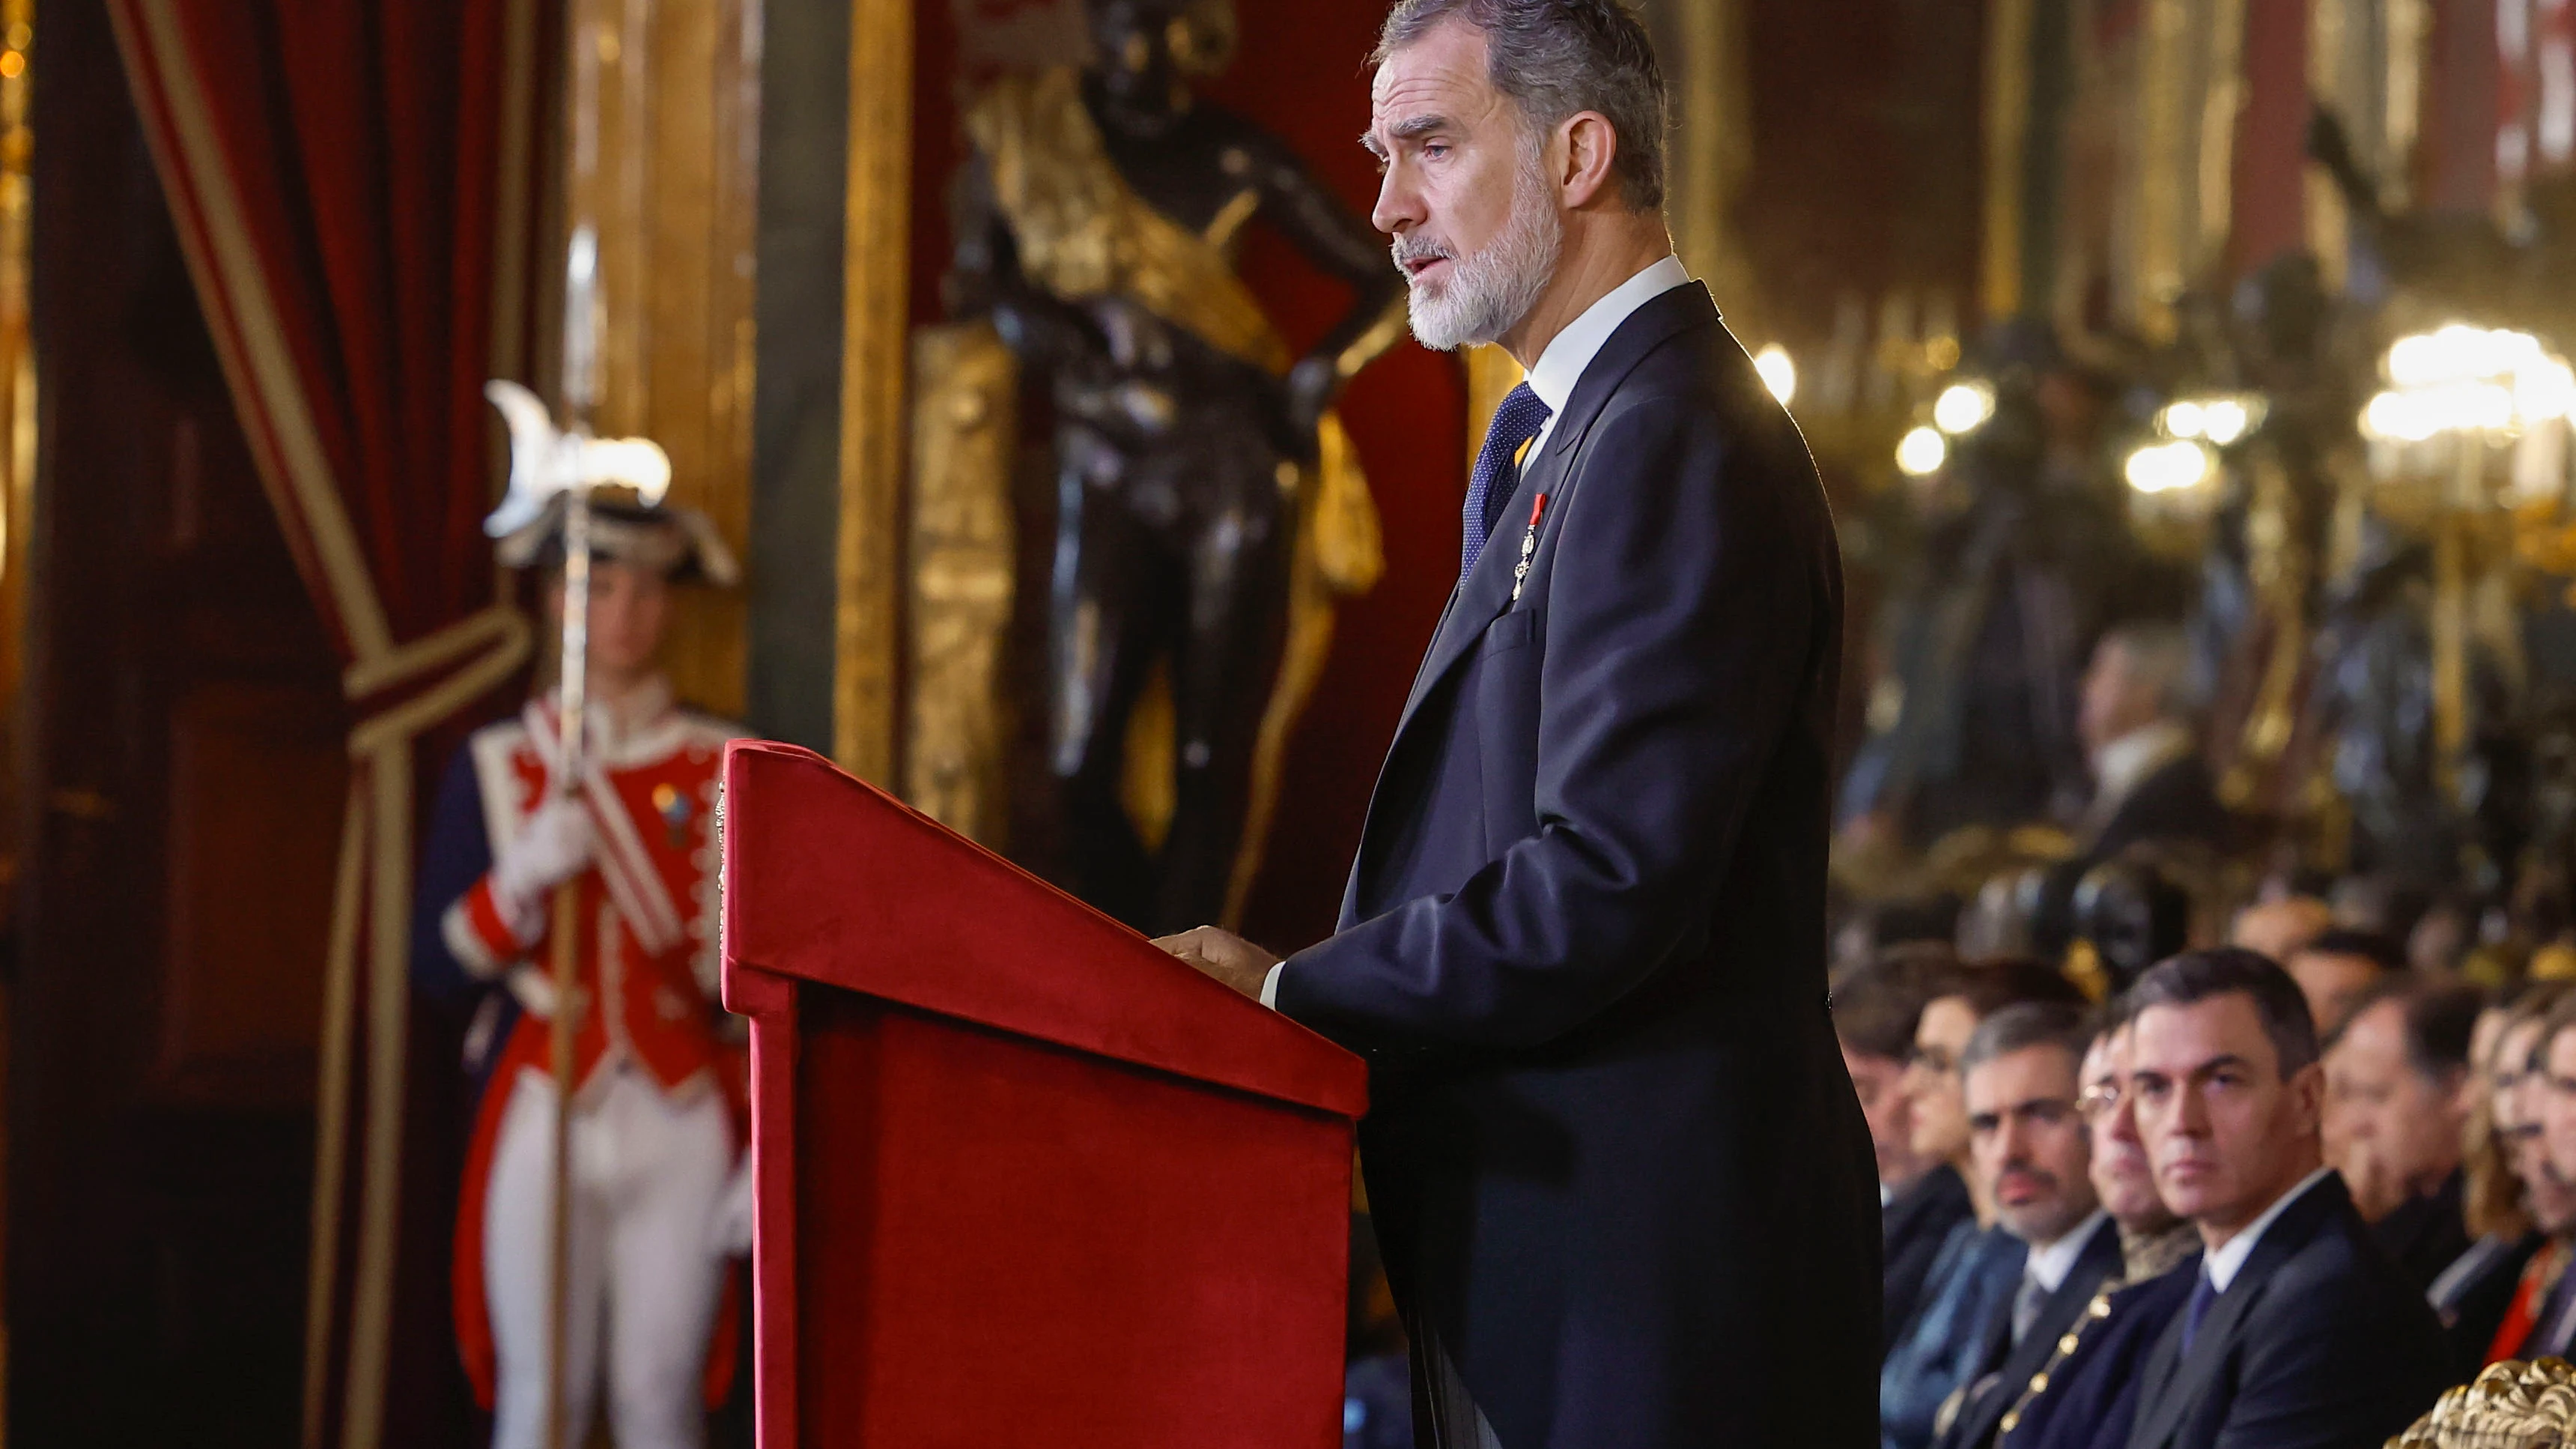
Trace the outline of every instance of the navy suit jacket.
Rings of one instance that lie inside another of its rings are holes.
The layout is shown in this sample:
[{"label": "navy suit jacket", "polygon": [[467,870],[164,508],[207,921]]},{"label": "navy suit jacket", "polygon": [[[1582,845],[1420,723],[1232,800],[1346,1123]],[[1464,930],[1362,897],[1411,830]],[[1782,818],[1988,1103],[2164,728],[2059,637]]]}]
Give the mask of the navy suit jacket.
[{"label": "navy suit jacket", "polygon": [[2144,1363],[2170,1321],[2184,1308],[2199,1275],[2200,1254],[2194,1252],[2166,1274],[2112,1290],[2106,1314],[2098,1321],[2078,1324],[2078,1347],[2051,1371],[2047,1386],[2020,1409],[2015,1425],[2000,1438],[2003,1449],[2125,1449],[2137,1416],[2139,1385]]},{"label": "navy suit jacket", "polygon": [[1899,1334],[1912,1319],[1922,1299],[1926,1279],[1953,1226],[1973,1214],[1972,1198],[1964,1181],[1951,1165],[1939,1162],[1887,1203],[1882,1212],[1883,1287],[1882,1354],[1893,1348]]},{"label": "navy suit jacket", "polygon": [[2187,1354],[2181,1349],[2183,1314],[2168,1323],[2144,1369],[2131,1449],[2338,1449],[2379,1445],[2429,1410],[2451,1381],[2439,1322],[2423,1295],[2382,1249],[2355,1210],[2342,1178],[2329,1174],[2298,1197],[2268,1228],[2231,1284],[2212,1302]]},{"label": "navy suit jacket", "polygon": [[[1368,1190],[1392,1285],[1408,1318],[1437,1338],[1502,1442],[1516,1449],[1788,1444],[1861,1447],[1875,1438],[1880,1253],[1873,1156],[1826,1008],[1825,883],[1842,584],[1829,509],[1802,440],[1696,283],[1648,300],[1605,341],[1498,516],[1504,520],[1440,622],[1380,774],[1335,936],[1287,961],[1274,994],[1277,1008],[1370,1060],[1373,1107],[1360,1132]],[[1528,520],[1544,494],[1524,586],[1513,596]]]},{"label": "navy suit jacket", "polygon": [[1961,1408],[1948,1431],[1935,1440],[1946,1449],[1983,1449],[1995,1440],[2002,1420],[2018,1401],[2033,1378],[2055,1355],[2061,1338],[2074,1328],[2106,1281],[2122,1273],[2124,1263],[2117,1224],[2105,1217],[2094,1229],[2069,1272],[2042,1305],[2030,1330],[2017,1345],[2010,1341],[2010,1309],[1989,1327],[1987,1350]]}]

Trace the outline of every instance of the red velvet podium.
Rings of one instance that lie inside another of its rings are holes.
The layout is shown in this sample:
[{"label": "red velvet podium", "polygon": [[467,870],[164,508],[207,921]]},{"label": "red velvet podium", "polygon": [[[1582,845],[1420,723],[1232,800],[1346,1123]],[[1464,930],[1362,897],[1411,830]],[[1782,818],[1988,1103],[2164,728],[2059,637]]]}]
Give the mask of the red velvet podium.
[{"label": "red velvet podium", "polygon": [[1338,1443],[1353,1123],[1365,1106],[1360,1060],[1164,955],[1143,938],[801,749],[739,742],[726,753],[723,834],[723,991],[728,1007],[751,1018],[756,1421],[762,1449],[819,1446],[1098,1449],[1326,1449]]}]

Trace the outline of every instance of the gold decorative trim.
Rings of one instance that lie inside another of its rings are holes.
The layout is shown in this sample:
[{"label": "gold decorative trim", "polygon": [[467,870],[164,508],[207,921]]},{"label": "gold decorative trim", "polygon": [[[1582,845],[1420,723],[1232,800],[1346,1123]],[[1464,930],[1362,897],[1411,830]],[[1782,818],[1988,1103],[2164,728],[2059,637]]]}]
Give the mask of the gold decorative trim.
[{"label": "gold decorative trim", "polygon": [[[264,486],[282,524],[310,544],[326,603],[351,658],[342,685],[353,698],[440,671],[480,649],[485,653],[425,693],[359,725],[349,742],[362,767],[348,797],[325,974],[302,1433],[308,1446],[322,1442],[333,1346],[348,1345],[340,1442],[349,1449],[371,1449],[381,1440],[397,1238],[407,1024],[413,744],[418,733],[500,683],[528,653],[526,623],[505,601],[410,644],[397,646],[335,481],[196,74],[175,0],[117,0],[110,13],[183,242],[182,250]],[[353,1299],[345,1331],[334,1321],[355,1044],[362,920],[366,955],[367,1086]],[[525,85],[533,0],[511,0],[511,84]],[[508,269],[516,249],[503,245],[495,266]],[[503,177],[516,150],[505,148]]]},{"label": "gold decorative trim", "polygon": [[1012,479],[1019,448],[1018,361],[988,322],[924,327],[915,333],[909,562],[909,746],[904,752],[905,800],[943,824],[993,849],[1004,847],[1007,746],[1011,712],[1004,701],[1003,660],[1016,588]]},{"label": "gold decorative trim", "polygon": [[1335,373],[1346,382],[1401,340],[1409,326],[1409,302],[1399,294],[1377,320],[1335,358]]},{"label": "gold decorative trim", "polygon": [[2246,0],[2207,0],[2206,72],[2198,141],[2195,275],[2204,274],[2221,265],[2232,228],[2234,168],[2239,120],[2245,97],[2243,55],[2246,24]]},{"label": "gold decorative trim", "polygon": [[365,796],[353,787],[346,799],[325,973],[323,1033],[317,1101],[315,1178],[312,1197],[301,1442],[308,1449],[320,1449],[326,1404],[338,1243],[344,1187],[348,1087],[351,1067],[359,906],[367,825]]},{"label": "gold decorative trim", "polygon": [[370,942],[366,1002],[368,1054],[360,1216],[349,1338],[350,1345],[341,1442],[345,1449],[373,1449],[381,1435],[390,1338],[407,1046],[407,932],[411,887],[411,758],[408,738],[397,737],[384,742],[363,769],[372,792],[369,902],[366,911]]},{"label": "gold decorative trim", "polygon": [[343,694],[352,699],[363,698],[402,680],[430,672],[483,646],[502,644],[514,635],[524,644],[527,625],[516,609],[497,604],[375,658],[350,664],[343,672]]},{"label": "gold decorative trim", "polygon": [[1985,315],[1990,319],[2011,316],[2020,310],[2025,239],[2024,172],[2029,140],[2034,0],[1995,0],[1988,9],[1984,133],[1985,193],[1981,291]]},{"label": "gold decorative trim", "polygon": [[[2319,167],[2310,164],[2303,172],[2305,185],[2303,217],[2308,247],[2318,258],[2321,281],[2330,294],[2343,290],[2348,267],[2348,212],[2334,181]],[[2341,81],[2349,15],[2346,0],[2311,0],[2307,41],[2307,78],[2310,95],[2339,101],[2346,93]]]},{"label": "gold decorative trim", "polygon": [[1525,379],[1525,372],[1516,361],[1498,345],[1475,345],[1463,350],[1467,408],[1466,465],[1471,472],[1494,413],[1505,396]]},{"label": "gold decorative trim", "polygon": [[854,0],[851,13],[850,122],[847,171],[840,503],[836,557],[834,753],[840,765],[862,778],[887,786],[895,783],[902,588],[900,561],[909,336],[914,0]]}]

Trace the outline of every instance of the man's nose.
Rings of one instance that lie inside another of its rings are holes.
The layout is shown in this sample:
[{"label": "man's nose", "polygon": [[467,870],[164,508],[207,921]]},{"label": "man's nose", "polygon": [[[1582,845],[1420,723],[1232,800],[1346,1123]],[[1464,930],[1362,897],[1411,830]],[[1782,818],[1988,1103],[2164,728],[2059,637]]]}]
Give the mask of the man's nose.
[{"label": "man's nose", "polygon": [[1404,166],[1392,162],[1385,170],[1371,217],[1372,224],[1381,232],[1393,236],[1421,223],[1424,219],[1418,190],[1411,181]]}]

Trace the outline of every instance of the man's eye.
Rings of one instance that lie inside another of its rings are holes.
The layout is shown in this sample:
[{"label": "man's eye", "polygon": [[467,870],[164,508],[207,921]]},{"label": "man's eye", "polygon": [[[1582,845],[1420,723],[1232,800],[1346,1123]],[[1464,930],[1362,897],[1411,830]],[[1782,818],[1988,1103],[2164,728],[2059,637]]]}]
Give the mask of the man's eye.
[{"label": "man's eye", "polygon": [[1430,142],[1423,147],[1423,153],[1426,158],[1437,159],[1446,155],[1450,148],[1446,143],[1436,142]]}]

